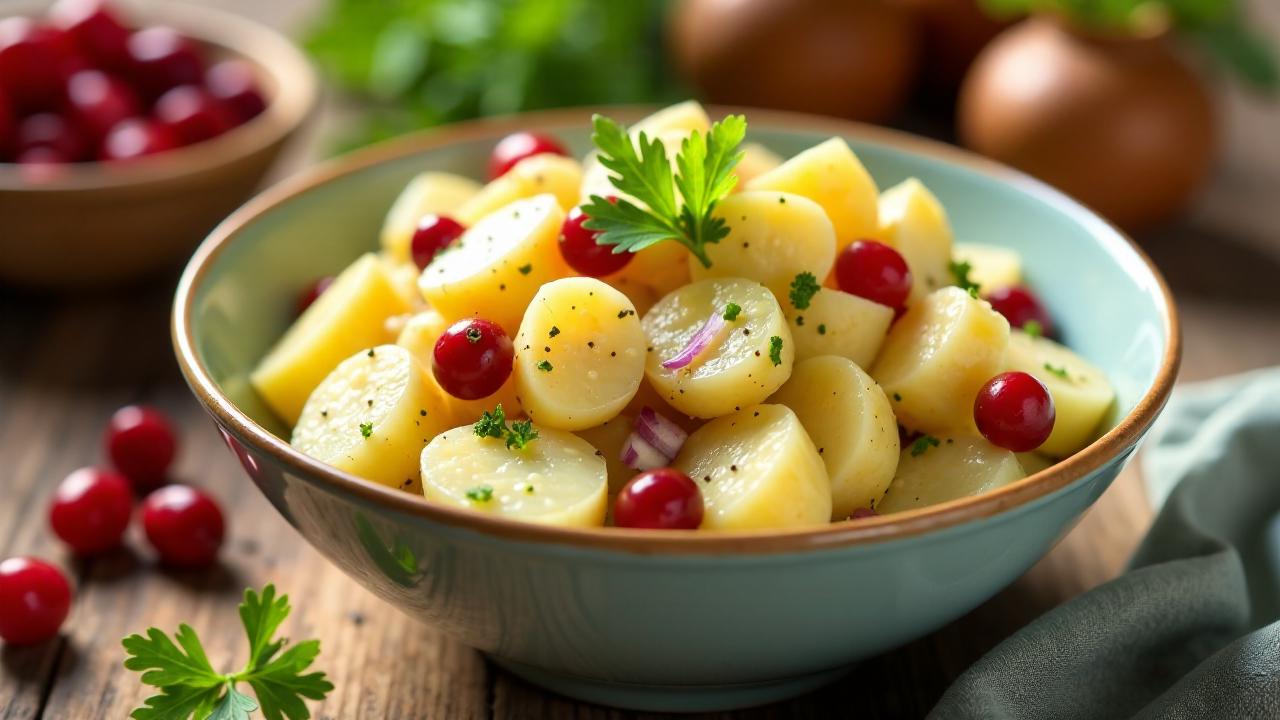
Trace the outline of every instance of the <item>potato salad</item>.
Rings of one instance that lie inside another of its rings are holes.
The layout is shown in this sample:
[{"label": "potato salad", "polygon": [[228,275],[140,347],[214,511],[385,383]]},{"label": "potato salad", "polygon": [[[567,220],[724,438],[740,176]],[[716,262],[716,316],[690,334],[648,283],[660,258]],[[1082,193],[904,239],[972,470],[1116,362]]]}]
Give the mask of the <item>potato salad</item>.
[{"label": "potato salad", "polygon": [[378,247],[302,292],[296,321],[251,374],[259,396],[291,427],[294,448],[344,471],[442,504],[534,523],[707,531],[799,528],[909,511],[998,489],[1076,452],[1094,440],[1115,397],[1103,372],[1059,342],[1052,317],[1023,279],[1020,256],[996,245],[956,243],[943,203],[915,178],[882,191],[843,138],[828,139],[786,160],[746,138],[747,118],[732,115],[713,122],[699,104],[686,101],[626,127],[595,115],[592,153],[576,161],[557,138],[525,131],[506,137],[492,151],[487,182],[427,169],[411,180],[387,212]]}]

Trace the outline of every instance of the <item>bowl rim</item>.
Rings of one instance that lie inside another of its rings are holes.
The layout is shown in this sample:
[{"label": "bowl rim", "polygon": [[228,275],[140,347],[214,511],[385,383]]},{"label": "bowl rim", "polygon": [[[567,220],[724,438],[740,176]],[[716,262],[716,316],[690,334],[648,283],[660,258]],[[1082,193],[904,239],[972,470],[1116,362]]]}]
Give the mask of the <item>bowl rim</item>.
[{"label": "bowl rim", "polygon": [[[258,71],[271,78],[273,88],[265,112],[215,138],[109,167],[98,161],[60,165],[56,174],[37,182],[30,181],[17,163],[0,163],[0,193],[64,193],[87,192],[164,183],[221,167],[280,143],[307,121],[319,98],[319,78],[310,61],[288,38],[269,26],[225,10],[172,0],[164,2],[129,3],[127,11],[141,20],[137,27],[168,25],[201,44],[214,46],[252,64]],[[11,15],[28,15],[47,10],[51,0],[28,0],[12,8]]]},{"label": "bowl rim", "polygon": [[261,193],[217,226],[194,254],[177,285],[171,330],[179,367],[195,395],[221,426],[231,429],[300,478],[333,493],[349,494],[367,503],[423,520],[517,542],[548,544],[640,555],[764,555],[836,548],[907,538],[987,518],[1049,495],[1110,462],[1125,449],[1134,446],[1162,409],[1171,391],[1181,358],[1181,333],[1170,288],[1150,259],[1123,231],[1057,190],[1016,170],[951,145],[895,130],[839,119],[752,108],[707,106],[713,117],[732,112],[745,113],[761,125],[849,137],[943,160],[1014,186],[1059,209],[1093,234],[1110,233],[1134,254],[1158,290],[1167,340],[1160,365],[1151,386],[1117,425],[1070,458],[994,491],[906,512],[809,528],[708,533],[694,530],[657,532],[616,528],[563,528],[519,521],[440,504],[346,473],[303,454],[255,422],[220,391],[195,351],[193,321],[195,294],[213,263],[247,225],[276,206],[315,187],[381,163],[463,141],[493,138],[519,130],[551,130],[581,127],[592,112],[602,112],[629,123],[655,110],[656,106],[623,105],[538,111],[462,122],[396,138],[317,165]]}]

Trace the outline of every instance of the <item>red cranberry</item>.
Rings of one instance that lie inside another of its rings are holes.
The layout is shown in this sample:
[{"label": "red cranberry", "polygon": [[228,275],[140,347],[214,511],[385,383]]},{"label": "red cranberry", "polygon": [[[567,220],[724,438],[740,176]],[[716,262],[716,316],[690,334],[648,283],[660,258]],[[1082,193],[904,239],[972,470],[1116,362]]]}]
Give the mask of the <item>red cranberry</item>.
[{"label": "red cranberry", "polygon": [[12,17],[0,21],[0,84],[17,107],[25,111],[54,108],[60,100],[64,65],[72,53],[71,44],[63,31],[39,25],[26,17]]},{"label": "red cranberry", "polygon": [[115,472],[94,468],[83,468],[66,477],[56,490],[50,510],[50,523],[55,534],[75,552],[81,554],[98,553],[118,546],[129,523],[133,509],[133,494],[131,485],[125,477]]},{"label": "red cranberry", "polygon": [[0,89],[0,163],[5,161],[13,154],[16,143],[16,132],[17,120],[12,106],[4,92]]},{"label": "red cranberry", "polygon": [[108,161],[123,161],[164,152],[176,148],[179,144],[170,129],[166,126],[146,118],[130,118],[119,123],[110,130],[103,141],[100,150],[100,159]]},{"label": "red cranberry", "polygon": [[300,315],[316,301],[331,285],[335,278],[331,276],[327,276],[318,279],[304,290],[297,298],[295,309],[297,315]]},{"label": "red cranberry", "polygon": [[419,269],[425,269],[439,251],[444,249],[465,232],[465,227],[448,216],[429,214],[419,220],[411,240],[410,249],[413,260]]},{"label": "red cranberry", "polygon": [[97,140],[104,138],[111,129],[124,120],[139,114],[140,110],[139,102],[131,89],[121,81],[97,70],[85,70],[76,73],[69,78],[66,91],[68,104],[79,125]]},{"label": "red cranberry", "polygon": [[224,522],[222,512],[212,498],[199,490],[183,485],[168,485],[152,492],[143,502],[142,519],[146,536],[165,564],[182,568],[197,568],[207,566],[214,562],[224,537]]},{"label": "red cranberry", "polygon": [[223,104],[234,118],[237,124],[244,123],[262,113],[266,108],[266,102],[258,86],[254,71],[248,63],[237,60],[227,60],[214,65],[205,74],[205,86],[210,95]]},{"label": "red cranberry", "polygon": [[854,242],[844,249],[837,258],[836,269],[837,284],[842,291],[870,300],[897,310],[904,308],[912,286],[912,276],[904,259],[896,250],[882,243],[871,240],[860,240]]},{"label": "red cranberry", "polygon": [[540,154],[553,154],[567,156],[568,152],[557,140],[544,134],[529,132],[518,132],[505,137],[496,144],[492,152],[489,164],[489,174],[491,179],[503,175],[522,159]]},{"label": "red cranberry", "polygon": [[628,528],[657,529],[697,529],[702,522],[704,511],[703,499],[697,484],[682,472],[671,468],[659,468],[636,475],[624,486],[617,496],[614,507],[614,519],[617,526]]},{"label": "red cranberry", "polygon": [[29,645],[45,641],[55,636],[69,613],[72,596],[70,585],[61,571],[54,566],[35,558],[15,557],[0,562],[0,639],[14,645]]},{"label": "red cranberry", "polygon": [[560,252],[567,263],[580,274],[593,277],[601,277],[619,271],[631,261],[633,254],[629,252],[613,253],[613,246],[596,244],[599,231],[587,229],[583,225],[589,218],[580,207],[575,207],[568,214],[562,226],[559,241]]},{"label": "red cranberry", "polygon": [[151,27],[131,33],[126,44],[130,66],[139,83],[151,97],[158,97],[173,88],[183,85],[199,85],[203,79],[204,63],[196,46],[177,31],[166,27]]},{"label": "red cranberry", "polygon": [[852,520],[856,520],[866,518],[877,517],[878,513],[873,508],[865,507],[861,507],[853,510],[847,519]]},{"label": "red cranberry", "polygon": [[135,488],[145,491],[156,487],[164,481],[167,472],[176,454],[177,441],[171,425],[167,417],[157,409],[143,406],[131,405],[117,410],[110,420],[105,433],[106,452],[114,466],[129,479]]},{"label": "red cranberry", "polygon": [[100,0],[60,0],[51,9],[49,14],[55,25],[66,31],[77,48],[100,66],[118,71],[128,70],[129,64],[127,45],[130,31],[117,17],[109,6]]},{"label": "red cranberry", "polygon": [[184,85],[170,90],[157,100],[154,110],[156,118],[170,129],[181,143],[188,145],[207,140],[222,134],[234,126],[232,119],[216,100],[199,87]]},{"label": "red cranberry", "polygon": [[1039,324],[1040,333],[1049,337],[1055,336],[1055,327],[1051,317],[1037,297],[1025,287],[1004,287],[996,290],[986,297],[994,309],[1006,318],[1013,328],[1025,328],[1028,322],[1034,322]]},{"label": "red cranberry", "polygon": [[80,160],[87,150],[88,143],[80,128],[63,117],[52,113],[39,113],[26,117],[19,125],[17,139],[17,151],[20,157],[36,148],[49,148],[64,162],[72,162]]},{"label": "red cranberry", "polygon": [[974,418],[980,432],[994,445],[1015,452],[1029,452],[1041,446],[1052,432],[1055,420],[1055,409],[1052,397],[1043,383],[1028,373],[1015,371],[999,374],[987,382],[978,392],[974,406]]},{"label": "red cranberry", "polygon": [[505,383],[512,371],[514,352],[513,343],[502,328],[492,321],[481,319],[469,319],[454,323],[443,333],[434,346],[432,368],[434,376],[443,389],[453,396],[466,400],[480,399],[493,394]]}]

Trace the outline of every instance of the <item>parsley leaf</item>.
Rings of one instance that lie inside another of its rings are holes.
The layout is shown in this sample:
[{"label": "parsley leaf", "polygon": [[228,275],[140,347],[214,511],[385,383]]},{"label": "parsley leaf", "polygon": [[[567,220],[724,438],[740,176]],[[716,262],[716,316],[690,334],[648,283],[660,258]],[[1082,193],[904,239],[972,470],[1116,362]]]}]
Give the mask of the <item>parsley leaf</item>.
[{"label": "parsley leaf", "polygon": [[522,450],[531,442],[539,437],[538,431],[534,428],[531,420],[515,421],[508,426],[502,407],[499,403],[493,412],[485,411],[480,419],[474,425],[475,434],[480,437],[490,437],[504,440],[506,447]]},{"label": "parsley leaf", "polygon": [[506,438],[506,447],[509,449],[514,447],[519,450],[523,450],[530,442],[539,437],[538,431],[533,428],[532,421],[527,420],[523,421],[512,422]]},{"label": "parsley leaf", "polygon": [[465,492],[465,496],[470,500],[477,502],[489,502],[492,498],[494,490],[491,486],[485,485],[481,485],[469,489]]},{"label": "parsley leaf", "polygon": [[809,272],[801,272],[791,282],[789,297],[792,304],[796,309],[807,309],[813,297],[821,288],[815,276]]},{"label": "parsley leaf", "polygon": [[938,438],[928,435],[923,435],[915,440],[910,447],[910,453],[912,457],[917,457],[925,453],[931,447],[935,447],[939,446],[940,442]]},{"label": "parsley leaf", "polygon": [[742,310],[741,306],[732,302],[726,303],[726,305],[723,315],[723,319],[731,322],[737,319]]},{"label": "parsley leaf", "polygon": [[500,402],[493,411],[484,411],[481,418],[473,425],[474,433],[480,437],[502,438],[505,433],[506,423],[505,413]]},{"label": "parsley leaf", "polygon": [[1043,327],[1041,323],[1035,320],[1027,320],[1021,327],[1024,333],[1033,338],[1040,337],[1043,335]]},{"label": "parsley leaf", "polygon": [[544,359],[537,363],[536,368],[541,371],[546,372],[550,372],[554,369],[552,363],[545,359]]},{"label": "parsley leaf", "polygon": [[781,353],[783,345],[783,339],[779,336],[772,336],[770,339],[770,344],[769,357],[775,367],[781,364]]},{"label": "parsley leaf", "polygon": [[[321,700],[333,687],[322,672],[305,673],[321,651],[319,641],[310,640],[285,648],[287,640],[274,637],[290,611],[287,595],[277,597],[274,585],[267,585],[260,594],[247,588],[239,612],[250,646],[249,662],[240,671],[223,675],[214,671],[194,630],[183,624],[172,639],[157,628],[148,628],[145,636],[134,634],[121,641],[129,657],[123,663],[127,669],[142,672],[141,682],[159,688],[160,693],[148,698],[129,715],[136,720],[246,720],[259,709],[267,720],[306,720],[312,716],[302,699]],[[235,689],[239,682],[249,683],[257,697],[257,701]]]},{"label": "parsley leaf", "polygon": [[956,285],[967,291],[971,297],[977,298],[980,286],[969,277],[972,270],[972,265],[967,261],[949,261],[948,266]]},{"label": "parsley leaf", "polygon": [[373,424],[370,422],[360,423],[359,428],[360,432],[363,438],[367,439],[371,437],[373,429]]},{"label": "parsley leaf", "polygon": [[1043,366],[1045,370],[1058,377],[1064,380],[1069,380],[1069,374],[1065,367],[1054,366],[1046,361]]},{"label": "parsley leaf", "polygon": [[662,140],[650,138],[642,131],[634,143],[625,129],[607,117],[594,115],[592,141],[599,150],[598,160],[611,174],[610,181],[620,192],[639,201],[639,205],[622,196],[613,201],[595,194],[582,209],[589,218],[583,227],[600,232],[596,243],[614,246],[614,253],[635,252],[666,240],[673,240],[686,246],[706,268],[712,264],[705,250],[706,245],[718,242],[730,233],[723,218],[712,215],[717,202],[730,192],[737,183],[737,176],[732,172],[744,154],[739,147],[745,136],[746,122],[744,116],[732,115],[712,125],[705,135],[695,131],[683,141],[675,160],[675,174]]}]

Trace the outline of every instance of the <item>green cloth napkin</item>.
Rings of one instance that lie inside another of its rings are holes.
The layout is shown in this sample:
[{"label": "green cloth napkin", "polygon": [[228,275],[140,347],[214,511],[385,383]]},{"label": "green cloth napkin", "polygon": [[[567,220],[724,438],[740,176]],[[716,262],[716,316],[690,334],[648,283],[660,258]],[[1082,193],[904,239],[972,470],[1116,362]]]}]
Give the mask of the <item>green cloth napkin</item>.
[{"label": "green cloth napkin", "polygon": [[1165,718],[1280,719],[1280,368],[1179,388],[1153,432],[1142,464],[1155,504],[1163,507],[1124,575],[1046,613],[987,653],[948,688],[929,718],[1038,719]]}]

